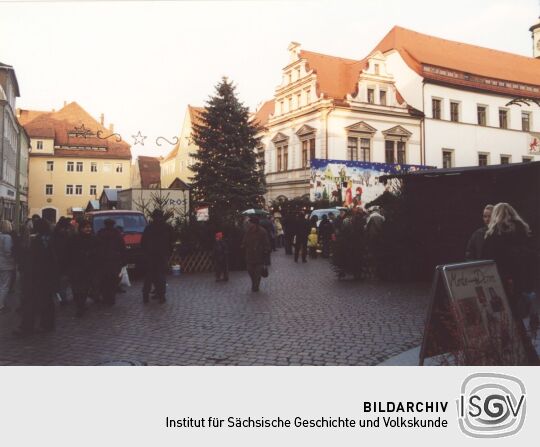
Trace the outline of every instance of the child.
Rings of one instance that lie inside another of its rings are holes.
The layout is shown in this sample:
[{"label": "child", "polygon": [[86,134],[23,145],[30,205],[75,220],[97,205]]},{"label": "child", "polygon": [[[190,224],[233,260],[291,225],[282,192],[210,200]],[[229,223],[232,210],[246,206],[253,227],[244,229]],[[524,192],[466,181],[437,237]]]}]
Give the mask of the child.
[{"label": "child", "polygon": [[314,259],[317,258],[318,238],[317,231],[316,227],[311,229],[311,234],[309,234],[308,239],[308,250],[310,258]]},{"label": "child", "polygon": [[213,252],[215,272],[216,276],[216,281],[228,281],[228,246],[227,242],[223,240],[223,233],[218,231],[215,235],[215,240]]}]

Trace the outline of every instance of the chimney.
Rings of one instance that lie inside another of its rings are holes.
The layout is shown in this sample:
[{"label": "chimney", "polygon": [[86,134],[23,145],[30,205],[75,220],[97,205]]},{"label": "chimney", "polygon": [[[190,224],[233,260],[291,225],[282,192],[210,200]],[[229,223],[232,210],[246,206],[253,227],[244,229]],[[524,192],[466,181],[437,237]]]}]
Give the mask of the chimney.
[{"label": "chimney", "polygon": [[65,99],[63,102],[63,107],[66,107],[67,103],[67,102]]},{"label": "chimney", "polygon": [[109,131],[112,133],[114,133],[114,125],[115,124],[111,123],[109,125]]},{"label": "chimney", "polygon": [[101,126],[104,126],[104,115],[102,112],[100,115],[100,122]]}]

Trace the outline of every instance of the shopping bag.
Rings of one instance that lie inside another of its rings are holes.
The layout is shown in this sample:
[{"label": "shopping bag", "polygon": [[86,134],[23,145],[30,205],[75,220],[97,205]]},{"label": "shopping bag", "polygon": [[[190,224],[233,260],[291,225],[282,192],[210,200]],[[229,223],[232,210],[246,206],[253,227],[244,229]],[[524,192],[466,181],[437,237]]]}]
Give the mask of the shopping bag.
[{"label": "shopping bag", "polygon": [[127,267],[124,266],[121,271],[119,277],[120,275],[120,285],[123,286],[130,287],[131,285],[128,274]]}]

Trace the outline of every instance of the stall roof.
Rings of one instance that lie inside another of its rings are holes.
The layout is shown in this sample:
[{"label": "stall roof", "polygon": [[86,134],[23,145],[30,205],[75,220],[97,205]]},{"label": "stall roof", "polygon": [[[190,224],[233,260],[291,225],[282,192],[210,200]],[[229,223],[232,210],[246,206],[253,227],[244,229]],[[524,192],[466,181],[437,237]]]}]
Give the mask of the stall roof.
[{"label": "stall roof", "polygon": [[480,166],[458,167],[442,169],[433,169],[410,172],[402,174],[394,174],[382,176],[379,179],[384,182],[390,179],[407,177],[408,178],[419,178],[434,177],[454,175],[495,172],[510,172],[508,171],[532,168],[532,169],[540,167],[540,161],[532,161],[530,162],[516,163],[497,165]]}]

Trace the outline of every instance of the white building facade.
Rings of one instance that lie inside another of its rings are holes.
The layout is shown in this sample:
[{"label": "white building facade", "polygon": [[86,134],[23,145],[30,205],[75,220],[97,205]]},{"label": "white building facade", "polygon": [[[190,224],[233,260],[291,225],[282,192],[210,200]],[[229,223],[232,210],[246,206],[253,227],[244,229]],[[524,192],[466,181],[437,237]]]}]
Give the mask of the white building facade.
[{"label": "white building facade", "polygon": [[536,57],[526,57],[436,38],[395,26],[364,60],[351,60],[301,50],[299,44],[293,42],[289,47],[289,63],[282,71],[282,83],[276,88],[274,99],[265,103],[255,114],[256,120],[264,127],[260,149],[264,151],[269,201],[281,196],[291,198],[306,195],[309,191],[309,160],[315,158],[426,165],[443,168],[540,161],[540,60],[539,56],[540,22],[531,28]]}]

